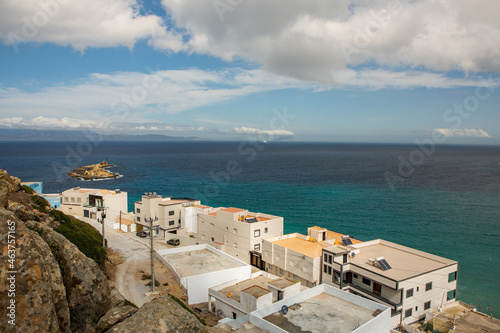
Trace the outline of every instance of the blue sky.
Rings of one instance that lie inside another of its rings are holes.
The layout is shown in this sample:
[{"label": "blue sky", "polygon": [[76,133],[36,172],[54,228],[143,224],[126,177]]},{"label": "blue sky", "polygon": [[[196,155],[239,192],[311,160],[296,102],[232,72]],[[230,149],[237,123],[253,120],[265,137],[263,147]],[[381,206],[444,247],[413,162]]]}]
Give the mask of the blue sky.
[{"label": "blue sky", "polygon": [[228,140],[254,139],[312,141],[413,143],[417,140],[433,140],[438,143],[500,144],[500,21],[500,3],[490,1],[372,0],[333,1],[189,0],[86,0],[3,0],[0,6],[0,128],[58,129],[73,130],[97,129],[105,133],[158,134]]}]

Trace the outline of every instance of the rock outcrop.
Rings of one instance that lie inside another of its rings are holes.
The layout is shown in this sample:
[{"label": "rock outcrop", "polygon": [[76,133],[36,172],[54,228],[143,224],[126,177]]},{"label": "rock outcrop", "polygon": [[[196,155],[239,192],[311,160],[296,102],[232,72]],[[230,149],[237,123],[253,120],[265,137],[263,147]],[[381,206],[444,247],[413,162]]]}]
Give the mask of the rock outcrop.
[{"label": "rock outcrop", "polygon": [[111,298],[111,290],[106,278],[94,260],[90,259],[80,252],[76,246],[70,242],[63,236],[45,225],[38,222],[28,221],[27,226],[37,231],[43,239],[49,246],[63,273],[63,279],[67,294],[68,304],[71,314],[71,330],[81,332],[90,332],[95,331],[95,327],[100,317],[104,315],[110,308],[112,303]]},{"label": "rock outcrop", "polygon": [[[58,263],[53,256],[49,247],[36,232],[30,230],[10,211],[0,208],[0,243],[3,250],[0,260],[3,266],[0,272],[0,279],[4,282],[0,284],[0,332],[70,332],[70,314],[63,280]],[[15,327],[5,320],[10,312],[8,307],[13,296],[8,294],[13,291],[15,295]],[[15,239],[15,260],[10,268],[8,246],[11,239]],[[6,283],[8,277],[13,277],[13,284]],[[15,236],[9,238],[9,231],[13,231],[10,235]],[[10,271],[18,271],[14,274],[8,273]]]},{"label": "rock outcrop", "polygon": [[132,316],[120,323],[112,327],[108,332],[125,333],[164,333],[169,332],[173,333],[194,332],[206,332],[205,326],[200,323],[195,316],[187,312],[177,303],[168,296],[161,296],[144,305]]},{"label": "rock outcrop", "polygon": [[112,309],[107,312],[99,321],[97,327],[97,332],[105,332],[113,326],[121,322],[137,312],[138,309],[132,306],[120,306]]}]

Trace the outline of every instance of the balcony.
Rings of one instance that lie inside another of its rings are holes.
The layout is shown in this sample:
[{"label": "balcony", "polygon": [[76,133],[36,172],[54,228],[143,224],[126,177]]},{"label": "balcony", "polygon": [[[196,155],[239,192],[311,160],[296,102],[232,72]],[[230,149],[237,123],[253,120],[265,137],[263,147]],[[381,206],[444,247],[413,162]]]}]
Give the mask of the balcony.
[{"label": "balcony", "polygon": [[375,293],[371,290],[359,285],[352,283],[347,283],[344,281],[343,287],[348,286],[348,288],[351,292],[355,292],[361,296],[365,297],[374,301],[380,303],[389,307],[395,311],[399,311],[401,306],[402,306],[402,302],[401,302],[397,304],[381,296],[377,293]]}]

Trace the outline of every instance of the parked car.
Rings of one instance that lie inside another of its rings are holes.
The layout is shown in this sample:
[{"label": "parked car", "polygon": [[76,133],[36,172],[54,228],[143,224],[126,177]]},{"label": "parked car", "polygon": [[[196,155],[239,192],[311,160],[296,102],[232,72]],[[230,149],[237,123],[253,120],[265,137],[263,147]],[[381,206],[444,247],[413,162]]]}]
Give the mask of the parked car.
[{"label": "parked car", "polygon": [[172,238],[174,239],[169,239],[167,242],[167,244],[175,246],[178,246],[180,244],[180,240],[177,238]]},{"label": "parked car", "polygon": [[140,231],[136,233],[136,237],[137,236],[144,238],[149,236],[150,235],[149,232],[144,231]]}]

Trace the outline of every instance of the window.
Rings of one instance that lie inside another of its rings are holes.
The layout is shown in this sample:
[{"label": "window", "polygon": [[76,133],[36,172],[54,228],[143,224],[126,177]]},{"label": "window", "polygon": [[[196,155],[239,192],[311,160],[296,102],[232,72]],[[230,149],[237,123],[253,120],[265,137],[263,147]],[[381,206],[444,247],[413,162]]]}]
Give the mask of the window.
[{"label": "window", "polygon": [[233,230],[234,234],[238,234],[238,230],[235,228],[233,228]]},{"label": "window", "polygon": [[137,217],[137,221],[140,222],[141,220],[141,218],[139,217]]},{"label": "window", "polygon": [[449,274],[448,282],[452,282],[457,280],[457,271],[450,273]]},{"label": "window", "polygon": [[174,211],[169,211],[169,216],[173,216],[174,215]]},{"label": "window", "polygon": [[354,273],[353,276],[355,279],[358,279],[358,275]]},{"label": "window", "polygon": [[233,243],[233,248],[237,249],[238,248],[238,244],[236,243],[237,242]]},{"label": "window", "polygon": [[417,293],[419,291],[419,287],[417,287],[416,289]]},{"label": "window", "polygon": [[273,269],[273,265],[269,264],[268,267],[268,269],[272,271]]},{"label": "window", "polygon": [[69,198],[68,197],[64,197],[64,202],[69,202]]},{"label": "window", "polygon": [[371,281],[368,279],[363,277],[362,282],[367,285],[369,286],[371,285]]},{"label": "window", "polygon": [[264,230],[264,233],[268,233],[268,229],[267,226]]},{"label": "window", "polygon": [[416,313],[418,310],[418,306],[416,306],[415,309]]},{"label": "window", "polygon": [[331,275],[332,273],[332,268],[330,265],[328,268],[328,274]]},{"label": "window", "polygon": [[214,237],[211,237],[211,241],[214,242],[215,241]]},{"label": "window", "polygon": [[260,244],[255,244],[254,247],[255,252],[256,251],[260,251]]},{"label": "window", "polygon": [[232,312],[233,319],[237,319],[237,314],[234,312]]},{"label": "window", "polygon": [[74,203],[75,202],[75,198],[73,197],[71,197],[71,202]]},{"label": "window", "polygon": [[333,258],[332,254],[331,256],[330,254],[328,257],[328,261],[331,265],[332,264]]},{"label": "window", "polygon": [[452,290],[448,292],[447,295],[447,301],[451,300],[456,298],[456,290]]},{"label": "window", "polygon": [[256,229],[258,230],[254,230],[254,237],[260,237],[260,229]]},{"label": "window", "polygon": [[411,317],[412,315],[412,308],[405,310],[405,318]]},{"label": "window", "polygon": [[414,292],[413,288],[406,290],[406,298],[412,297],[413,295],[413,290]]},{"label": "window", "polygon": [[77,198],[77,203],[81,203],[81,198]]},{"label": "window", "polygon": [[281,275],[284,275],[284,271],[281,267],[279,270],[279,271]]},{"label": "window", "polygon": [[344,264],[347,263],[348,259],[348,255],[346,254],[344,254],[343,257],[343,262]]},{"label": "window", "polygon": [[137,208],[136,211],[138,213],[140,213],[140,208]]},{"label": "window", "polygon": [[169,226],[174,225],[175,221],[174,220],[170,220],[172,221],[169,221]]},{"label": "window", "polygon": [[324,268],[324,273],[327,273],[328,269],[328,267],[325,263]]},{"label": "window", "polygon": [[426,283],[425,291],[428,291],[432,289],[432,282],[428,282],[430,283]]},{"label": "window", "polygon": [[427,301],[429,302],[425,302],[424,305],[424,310],[430,309],[431,307],[431,301]]},{"label": "window", "polygon": [[327,262],[328,258],[328,256],[325,252],[324,254],[324,262]]}]

